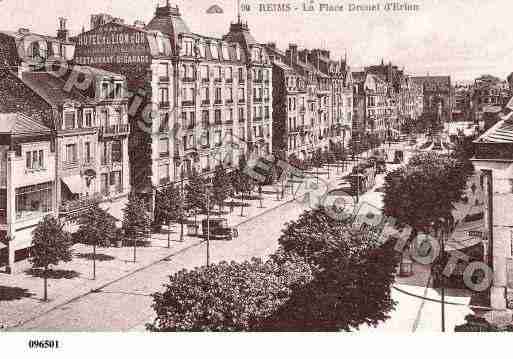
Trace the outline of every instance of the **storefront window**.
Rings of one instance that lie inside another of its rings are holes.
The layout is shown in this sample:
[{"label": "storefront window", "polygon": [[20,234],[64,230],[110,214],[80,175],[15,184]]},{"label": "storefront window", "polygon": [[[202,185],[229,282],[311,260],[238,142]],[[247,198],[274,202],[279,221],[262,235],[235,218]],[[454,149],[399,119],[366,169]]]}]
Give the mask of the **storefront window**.
[{"label": "storefront window", "polygon": [[53,186],[51,182],[19,188],[16,189],[16,219],[22,219],[34,217],[41,217],[52,211]]}]

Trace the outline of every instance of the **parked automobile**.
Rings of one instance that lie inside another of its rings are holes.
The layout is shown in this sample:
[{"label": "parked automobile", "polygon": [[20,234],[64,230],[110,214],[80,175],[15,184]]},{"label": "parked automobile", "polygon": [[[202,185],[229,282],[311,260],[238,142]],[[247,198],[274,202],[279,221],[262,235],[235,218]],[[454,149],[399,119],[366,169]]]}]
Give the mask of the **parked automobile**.
[{"label": "parked automobile", "polygon": [[209,239],[216,240],[231,240],[238,237],[238,233],[237,229],[229,227],[227,219],[223,218],[211,218],[208,220],[206,219],[202,220],[202,229],[203,237],[206,238],[208,233],[210,233]]},{"label": "parked automobile", "polygon": [[397,163],[402,163],[404,159],[404,155],[403,151],[399,150],[396,150],[394,154],[394,163],[399,164]]}]

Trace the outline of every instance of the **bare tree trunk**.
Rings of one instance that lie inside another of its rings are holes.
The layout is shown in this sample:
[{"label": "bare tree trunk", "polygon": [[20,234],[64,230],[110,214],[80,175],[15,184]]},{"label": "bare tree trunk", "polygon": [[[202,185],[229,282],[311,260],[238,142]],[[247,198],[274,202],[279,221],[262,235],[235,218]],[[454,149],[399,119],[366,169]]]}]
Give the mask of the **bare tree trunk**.
[{"label": "bare tree trunk", "polygon": [[133,239],[134,241],[134,243],[133,262],[136,263],[136,259],[137,245],[137,239],[135,235]]},{"label": "bare tree trunk", "polygon": [[181,218],[180,235],[180,242],[183,242],[184,238],[183,240],[184,230],[184,218],[182,214]]},{"label": "bare tree trunk", "polygon": [[244,191],[241,191],[241,197],[242,201],[241,208],[241,212],[240,216],[243,217],[244,201]]},{"label": "bare tree trunk", "polygon": [[170,220],[168,217],[167,222],[167,248],[170,248]]},{"label": "bare tree trunk", "polygon": [[44,290],[43,301],[47,301],[48,300],[48,296],[47,292],[48,292],[47,288],[48,270],[48,266],[44,267],[43,277],[44,283]]},{"label": "bare tree trunk", "polygon": [[97,279],[96,278],[96,243],[93,243],[93,280]]}]

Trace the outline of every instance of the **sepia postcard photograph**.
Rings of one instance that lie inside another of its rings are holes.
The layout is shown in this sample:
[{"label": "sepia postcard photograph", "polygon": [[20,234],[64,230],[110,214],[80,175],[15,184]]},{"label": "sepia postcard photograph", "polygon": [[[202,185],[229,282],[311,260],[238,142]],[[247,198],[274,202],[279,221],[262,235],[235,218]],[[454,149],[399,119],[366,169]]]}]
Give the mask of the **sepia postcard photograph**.
[{"label": "sepia postcard photograph", "polygon": [[[404,1],[344,0],[0,0],[0,329],[0,346],[29,354],[81,351],[88,335],[106,345],[149,345],[156,339],[163,348],[188,344],[187,352],[173,351],[174,355],[191,356],[209,343],[218,350],[234,350],[247,357],[280,345],[277,335],[293,335],[290,343],[296,350],[309,343],[323,351],[298,353],[292,356],[338,356],[340,344],[357,341],[355,356],[381,334],[408,340],[414,334],[473,338],[474,332],[513,332],[513,32],[510,27],[513,4],[505,0],[408,0]],[[376,355],[383,355],[388,339],[376,341]],[[323,339],[338,343],[330,355]],[[258,345],[245,340],[259,337]]]}]

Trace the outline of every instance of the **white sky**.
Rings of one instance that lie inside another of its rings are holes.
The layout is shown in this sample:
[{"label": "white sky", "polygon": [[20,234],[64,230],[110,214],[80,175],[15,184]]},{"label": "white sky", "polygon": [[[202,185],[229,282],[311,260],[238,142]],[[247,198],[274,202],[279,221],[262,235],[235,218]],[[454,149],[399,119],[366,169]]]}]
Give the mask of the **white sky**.
[{"label": "white sky", "polygon": [[[356,67],[379,63],[383,58],[405,68],[409,74],[450,74],[457,81],[472,79],[484,73],[488,73],[504,78],[513,70],[513,28],[510,24],[513,2],[509,0],[419,0],[409,2],[420,5],[420,12],[332,13],[328,14],[296,12],[288,13],[261,13],[256,10],[257,4],[268,2],[282,3],[287,1],[300,7],[303,0],[240,0],[252,5],[252,11],[242,16],[248,22],[252,33],[259,42],[275,41],[282,50],[292,41],[303,47],[326,47],[337,57],[343,57],[346,49],[351,66]],[[27,27],[36,32],[55,34],[57,27],[57,18],[63,16],[68,18],[69,27],[74,35],[84,26],[89,30],[89,16],[94,13],[106,12],[123,19],[130,24],[137,19],[149,22],[154,12],[158,0],[0,0],[1,28],[5,30],[16,30],[21,27]],[[185,20],[193,32],[207,35],[220,36],[228,31],[230,21],[235,20],[236,0],[171,0],[171,4],[178,4]],[[315,5],[321,2],[346,5],[350,3],[369,4],[373,0],[313,0]],[[213,4],[218,4],[225,10],[224,14],[208,15],[205,10]],[[387,1],[374,1],[383,5]]]}]

